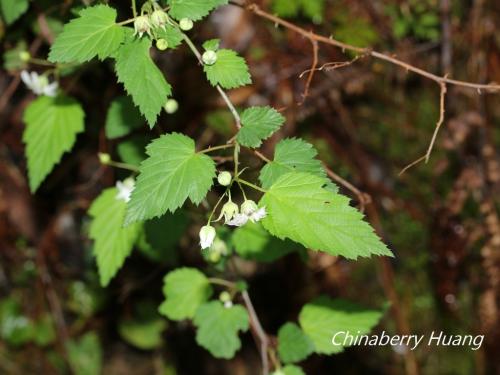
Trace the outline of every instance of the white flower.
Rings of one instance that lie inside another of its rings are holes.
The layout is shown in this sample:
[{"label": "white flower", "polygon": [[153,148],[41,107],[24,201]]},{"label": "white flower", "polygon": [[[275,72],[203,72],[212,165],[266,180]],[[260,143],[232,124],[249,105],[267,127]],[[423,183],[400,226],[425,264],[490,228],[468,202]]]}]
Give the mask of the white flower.
[{"label": "white flower", "polygon": [[244,225],[248,222],[249,218],[247,215],[240,213],[238,213],[229,221],[226,222],[227,225],[233,226],[237,226],[239,227]]},{"label": "white flower", "polygon": [[215,238],[216,234],[215,228],[209,225],[206,225],[201,228],[199,233],[200,241],[201,248],[204,249],[209,248],[212,244]]},{"label": "white flower", "polygon": [[254,223],[259,221],[267,216],[267,213],[265,207],[261,207],[263,208],[260,208],[249,216],[250,221],[254,222]]},{"label": "white flower", "polygon": [[133,178],[128,178],[123,181],[117,181],[116,183],[116,187],[118,190],[118,194],[114,197],[118,200],[124,200],[125,202],[129,202],[131,195],[132,191],[133,191],[135,186],[135,182]]},{"label": "white flower", "polygon": [[227,223],[234,217],[238,214],[239,210],[238,205],[233,202],[230,199],[229,201],[225,203],[221,210],[220,216],[217,220],[217,221],[224,217],[225,223]]},{"label": "white flower", "polygon": [[142,37],[144,33],[146,33],[151,36],[151,30],[152,26],[148,16],[146,16],[142,15],[142,16],[137,17],[134,22],[134,27],[135,33],[134,31],[134,36],[138,34],[140,38]]},{"label": "white flower", "polygon": [[56,96],[58,87],[58,83],[56,82],[50,83],[47,77],[43,75],[40,76],[37,72],[32,72],[30,73],[24,69],[21,73],[21,78],[24,84],[32,91],[37,95],[44,95],[52,97]]},{"label": "white flower", "polygon": [[245,201],[241,206],[241,212],[248,217],[248,219],[252,222],[257,222],[266,217],[267,213],[265,207],[259,208],[255,202],[251,200],[245,200]]},{"label": "white flower", "polygon": [[168,21],[168,16],[163,10],[159,9],[157,9],[152,13],[150,18],[152,26],[155,27],[161,28],[164,30],[166,30],[165,26]]}]

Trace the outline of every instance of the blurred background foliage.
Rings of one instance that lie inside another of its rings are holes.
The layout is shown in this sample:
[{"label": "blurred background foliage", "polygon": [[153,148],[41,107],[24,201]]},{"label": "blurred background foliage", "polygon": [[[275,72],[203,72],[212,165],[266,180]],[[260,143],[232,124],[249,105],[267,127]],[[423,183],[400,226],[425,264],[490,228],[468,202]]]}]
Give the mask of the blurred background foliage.
[{"label": "blurred background foliage", "polygon": [[[439,86],[398,68],[365,57],[342,69],[317,71],[308,99],[300,106],[305,79],[298,76],[311,65],[311,49],[309,41],[231,5],[221,8],[191,33],[198,43],[213,36],[246,56],[255,84],[230,92],[236,105],[270,104],[281,110],[288,120],[282,131],[263,147],[262,153],[271,156],[273,145],[282,137],[302,136],[316,146],[324,163],[372,198],[365,208],[366,215],[396,255],[392,260],[366,259],[355,262],[316,253],[270,238],[258,225],[226,233],[214,254],[199,254],[194,224],[200,215],[191,209],[148,222],[138,247],[116,279],[105,290],[99,287],[88,234],[87,207],[98,193],[124,174],[99,164],[97,152],[110,152],[115,160],[139,165],[148,141],[164,131],[180,131],[196,138],[200,147],[232,135],[232,120],[185,47],[154,58],[174,86],[180,109],[173,115],[163,114],[152,135],[135,112],[121,112],[120,104],[127,101],[113,77],[111,63],[91,63],[61,72],[61,85],[85,105],[87,133],[80,135],[74,153],[67,155],[35,196],[28,194],[21,137],[23,109],[34,97],[20,85],[19,73],[21,69],[42,70],[49,46],[65,22],[94,1],[0,1],[2,60],[0,83],[0,373],[11,374],[255,374],[260,362],[250,334],[243,335],[243,349],[230,361],[217,361],[194,343],[194,330],[187,324],[170,324],[158,315],[163,275],[174,266],[183,265],[223,270],[228,256],[236,252],[238,265],[246,277],[259,316],[267,332],[274,334],[285,321],[295,321],[302,305],[319,294],[344,297],[374,307],[391,306],[377,330],[398,333],[426,334],[442,330],[451,334],[487,334],[483,347],[477,352],[461,347],[420,347],[412,353],[385,348],[353,348],[333,357],[314,356],[302,363],[306,373],[463,374],[499,373],[498,349],[500,334],[500,229],[498,222],[500,97],[449,86],[445,122],[429,164],[420,164],[398,177],[402,168],[425,152],[439,114]],[[500,81],[500,7],[498,1],[398,0],[258,0],[260,6],[301,26],[354,45],[387,51],[410,63],[433,72],[475,82]],[[319,64],[352,59],[354,55],[322,46]],[[124,18],[130,16],[128,2],[111,2]],[[21,52],[29,51],[35,58],[28,67]],[[341,187],[359,205],[359,197]]]}]

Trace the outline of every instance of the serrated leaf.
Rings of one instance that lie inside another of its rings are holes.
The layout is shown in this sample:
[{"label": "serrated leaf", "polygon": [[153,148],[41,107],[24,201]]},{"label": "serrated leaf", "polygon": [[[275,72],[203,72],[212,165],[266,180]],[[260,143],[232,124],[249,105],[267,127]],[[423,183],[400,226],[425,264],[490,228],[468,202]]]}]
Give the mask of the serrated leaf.
[{"label": "serrated leaf", "polygon": [[177,28],[170,25],[165,25],[165,29],[160,28],[155,30],[157,38],[160,39],[164,39],[167,41],[169,49],[173,49],[180,45],[183,39],[183,35],[181,31]]},{"label": "serrated leaf", "polygon": [[140,166],[141,162],[147,157],[145,151],[148,143],[148,138],[141,135],[136,135],[138,136],[133,136],[121,142],[117,146],[117,152],[121,160],[126,163],[129,164]]},{"label": "serrated leaf", "polygon": [[106,137],[109,139],[115,139],[127,135],[133,130],[138,128],[144,123],[140,113],[128,96],[122,96],[114,99],[109,108],[106,119],[105,128]]},{"label": "serrated leaf", "polygon": [[333,336],[338,332],[348,332],[354,336],[361,334],[367,334],[379,321],[383,315],[381,311],[367,309],[348,301],[340,299],[333,300],[327,297],[322,296],[307,304],[303,307],[299,315],[300,326],[307,336],[313,341],[315,348],[315,352],[319,354],[333,354],[342,352],[345,346],[339,345],[333,345],[332,340]]},{"label": "serrated leaf", "polygon": [[164,280],[163,292],[166,299],[159,307],[159,312],[172,320],[193,319],[198,308],[210,298],[213,292],[212,288],[206,276],[196,269],[190,268],[179,268],[167,274]]},{"label": "serrated leaf", "polygon": [[325,179],[308,173],[296,172],[291,172],[280,177],[263,196],[260,202],[260,207],[265,206],[269,215],[261,221],[263,226],[272,234],[280,238],[289,238],[311,249],[324,251],[334,255],[340,255],[350,259],[355,259],[360,256],[381,255],[393,256],[392,254],[374,232],[373,228],[363,220],[363,215],[357,210],[349,205],[349,198],[345,196],[324,189]]},{"label": "serrated leaf", "polygon": [[232,238],[232,242],[237,253],[244,258],[264,262],[272,262],[294,251],[302,248],[302,246],[292,241],[287,240],[283,241],[269,234],[260,223],[254,223],[250,222],[236,229],[233,233]]},{"label": "serrated leaf", "polygon": [[261,107],[252,107],[245,110],[241,116],[241,128],[238,132],[237,137],[238,142],[244,146],[255,148],[260,146],[263,140],[268,138],[283,125],[285,118],[277,111],[275,109],[268,106]]},{"label": "serrated leaf", "polygon": [[326,173],[322,165],[320,160],[316,159],[317,153],[316,149],[309,143],[301,139],[291,138],[281,140],[276,146],[273,161],[265,165],[260,172],[259,179],[263,187],[267,190],[281,175],[294,171],[310,173],[317,176],[326,178]]},{"label": "serrated leaf", "polygon": [[2,17],[7,25],[11,24],[21,17],[28,9],[29,5],[29,0],[0,0],[0,12]]},{"label": "serrated leaf", "polygon": [[224,307],[220,301],[213,301],[204,304],[199,307],[195,314],[194,323],[198,328],[196,336],[196,340],[198,344],[206,349],[215,357],[229,359],[233,357],[237,350],[242,346],[238,334],[239,331],[246,331],[249,327],[249,320],[247,310],[238,304],[228,308]]},{"label": "serrated leaf", "polygon": [[240,87],[251,83],[251,78],[248,69],[248,67],[244,59],[238,55],[235,51],[227,49],[221,49],[216,51],[217,59],[213,65],[204,65],[204,70],[207,76],[207,78],[213,86],[219,85],[224,88],[228,89]]},{"label": "serrated leaf", "polygon": [[203,49],[209,51],[207,50],[216,51],[219,49],[220,42],[220,39],[212,39],[205,41],[202,46],[203,46]]},{"label": "serrated leaf", "polygon": [[170,6],[169,14],[174,18],[179,20],[183,18],[187,18],[196,21],[201,19],[210,13],[209,12],[221,5],[224,5],[228,3],[228,0],[167,0],[167,2]]},{"label": "serrated leaf", "polygon": [[290,363],[299,362],[307,358],[310,354],[314,352],[314,345],[307,335],[294,323],[287,323],[282,326],[278,332],[278,352],[281,359],[284,363]]},{"label": "serrated leaf", "polygon": [[116,65],[115,67],[119,82],[123,83],[124,87],[133,100],[135,104],[146,118],[151,128],[153,127],[160,112],[167,99],[171,94],[171,86],[168,84],[163,75],[151,58],[149,52],[151,45],[151,41],[147,38],[134,39],[121,46],[116,56]]},{"label": "serrated leaf", "polygon": [[128,207],[125,221],[126,225],[135,221],[158,217],[169,211],[173,212],[185,203],[188,197],[193,203],[198,204],[202,201],[211,187],[215,176],[215,165],[212,159],[206,155],[195,152],[195,143],[190,137],[177,133],[172,133],[160,137],[151,142],[147,147],[148,158],[141,164],[139,176]]},{"label": "serrated leaf", "polygon": [[49,53],[49,61],[54,62],[78,62],[82,63],[88,61],[97,56],[101,60],[113,55],[123,41],[125,35],[123,27],[116,24],[116,10],[106,5],[96,5],[96,6],[85,8],[80,13],[80,17],[74,19],[64,26],[62,33],[58,35]]},{"label": "serrated leaf", "polygon": [[101,193],[94,201],[88,211],[93,220],[90,225],[89,233],[89,237],[94,240],[93,253],[96,259],[101,285],[106,287],[124,263],[126,258],[130,255],[141,228],[141,224],[135,224],[127,227],[123,227],[123,221],[126,208],[126,202],[122,199],[117,199],[118,190],[115,188],[108,188]]},{"label": "serrated leaf", "polygon": [[62,96],[56,97],[41,96],[35,100],[26,108],[23,119],[27,126],[23,134],[23,141],[26,145],[25,151],[27,159],[29,182],[30,188],[32,192],[36,191],[40,184],[60,160],[63,154],[71,149],[75,143],[77,134],[84,130],[84,113],[79,103],[71,98]]}]

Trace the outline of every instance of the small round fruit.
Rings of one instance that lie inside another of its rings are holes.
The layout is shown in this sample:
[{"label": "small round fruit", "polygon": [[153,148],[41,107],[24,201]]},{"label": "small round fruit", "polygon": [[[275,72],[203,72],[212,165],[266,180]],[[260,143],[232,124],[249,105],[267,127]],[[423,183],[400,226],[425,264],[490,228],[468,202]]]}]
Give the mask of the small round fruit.
[{"label": "small round fruit", "polygon": [[191,30],[193,27],[193,22],[192,20],[187,18],[184,18],[179,21],[179,26],[182,30],[187,31]]},{"label": "small round fruit", "polygon": [[216,52],[209,50],[210,51],[205,51],[202,56],[202,60],[204,64],[209,65],[214,65],[217,60],[217,56]]},{"label": "small round fruit", "polygon": [[178,103],[175,99],[168,99],[164,106],[165,111],[169,114],[171,114],[175,113],[178,109],[179,106]]}]

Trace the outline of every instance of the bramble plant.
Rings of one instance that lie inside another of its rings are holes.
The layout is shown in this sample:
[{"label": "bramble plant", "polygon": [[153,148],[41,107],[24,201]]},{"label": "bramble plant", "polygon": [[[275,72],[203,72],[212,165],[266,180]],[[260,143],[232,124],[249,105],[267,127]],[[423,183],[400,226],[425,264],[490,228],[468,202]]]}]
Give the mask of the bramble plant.
[{"label": "bramble plant", "polygon": [[[138,10],[133,0],[130,19],[118,20],[114,7],[102,4],[87,7],[79,11],[78,16],[66,24],[51,47],[47,61],[55,65],[43,74],[22,72],[22,81],[38,96],[26,109],[24,116],[26,128],[22,138],[25,144],[30,189],[34,194],[66,152],[71,150],[79,133],[85,131],[85,110],[76,99],[68,96],[58,81],[61,71],[71,66],[73,73],[81,65],[94,59],[113,61],[117,79],[129,97],[117,97],[110,106],[106,122],[106,136],[111,139],[126,135],[142,124],[143,117],[152,130],[162,109],[172,115],[181,104],[174,99],[171,86],[150,55],[153,48],[162,53],[186,44],[202,67],[208,82],[222,98],[233,116],[236,131],[224,143],[200,149],[193,138],[175,132],[162,134],[146,146],[147,157],[138,167],[113,160],[109,154],[99,154],[101,164],[130,170],[130,176],[103,191],[94,201],[88,211],[91,221],[89,230],[101,285],[107,286],[136,246],[142,246],[146,222],[177,213],[190,202],[197,207],[203,218],[196,223],[200,250],[208,263],[215,265],[205,272],[194,268],[176,268],[165,276],[163,289],[165,300],[159,307],[160,314],[173,321],[191,320],[197,330],[196,342],[217,358],[231,359],[241,346],[239,334],[251,328],[262,342],[268,342],[251,303],[246,284],[242,278],[227,277],[226,266],[237,255],[271,262],[291,251],[315,250],[350,259],[373,256],[392,256],[391,252],[357,210],[329,178],[313,146],[301,138],[286,138],[277,143],[271,161],[255,150],[283,126],[285,118],[278,110],[268,106],[254,106],[237,111],[224,90],[250,85],[252,81],[247,63],[235,50],[222,48],[219,39],[206,40],[199,49],[187,34],[201,20],[228,0],[169,0],[164,3],[148,0]],[[330,355],[341,352],[343,347],[332,345],[331,340],[335,332],[346,330],[360,334],[368,333],[380,320],[382,311],[363,308],[351,302],[319,296],[302,308],[297,322],[286,323],[277,331],[277,346],[259,346],[264,373],[292,375],[304,373],[296,364],[314,353]],[[253,165],[240,164],[241,151],[247,151],[265,163],[258,172]],[[218,157],[230,155],[232,164],[227,171],[215,164]],[[258,180],[250,180],[245,176],[258,175]],[[26,62],[31,56],[22,55]]]}]

